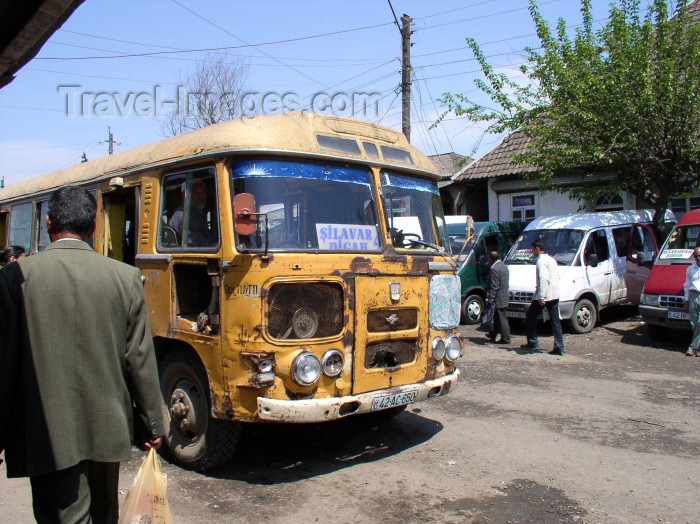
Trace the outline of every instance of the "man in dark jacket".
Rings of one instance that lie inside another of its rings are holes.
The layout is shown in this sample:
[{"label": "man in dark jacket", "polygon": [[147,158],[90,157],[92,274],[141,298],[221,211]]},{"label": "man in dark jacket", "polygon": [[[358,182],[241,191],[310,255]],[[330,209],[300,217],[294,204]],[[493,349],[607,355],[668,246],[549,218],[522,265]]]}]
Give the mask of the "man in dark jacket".
[{"label": "man in dark jacket", "polygon": [[117,522],[119,462],[130,459],[134,425],[132,405],[146,432],[146,446],[159,448],[164,431],[156,363],[139,270],[96,253],[87,244],[95,229],[96,201],[87,190],[76,187],[64,187],[53,193],[49,200],[46,221],[51,242],[44,252],[9,264],[0,273],[0,393],[6,412],[0,427],[0,450],[5,449],[8,477],[30,477],[35,518],[39,522]]},{"label": "man in dark jacket", "polygon": [[509,271],[507,266],[502,262],[498,251],[494,251],[489,254],[489,259],[488,264],[490,268],[487,283],[487,306],[493,304],[495,309],[493,327],[487,336],[492,342],[496,342],[496,337],[500,329],[501,338],[497,343],[507,344],[511,344],[510,332],[509,325],[505,310],[509,303]]}]

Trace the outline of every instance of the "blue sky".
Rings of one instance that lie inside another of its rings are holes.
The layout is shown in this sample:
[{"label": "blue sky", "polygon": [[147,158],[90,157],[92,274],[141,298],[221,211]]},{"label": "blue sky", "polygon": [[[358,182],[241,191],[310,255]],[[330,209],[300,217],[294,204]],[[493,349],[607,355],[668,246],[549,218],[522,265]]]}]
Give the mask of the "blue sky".
[{"label": "blue sky", "polygon": [[[14,81],[0,91],[0,176],[5,177],[5,184],[79,163],[84,151],[91,160],[107,154],[108,126],[114,135],[116,152],[163,139],[162,114],[172,107],[157,100],[175,100],[182,81],[207,54],[202,49],[237,47],[227,51],[249,65],[245,93],[291,95],[301,108],[308,110],[314,100],[342,101],[353,94],[380,94],[379,114],[370,113],[364,118],[400,130],[400,35],[388,2],[383,0],[273,2],[269,1],[179,0],[122,1],[86,0],[32,61],[21,70]],[[463,39],[468,36],[476,38],[493,64],[505,71],[514,71],[522,61],[524,47],[538,45],[526,0],[473,0],[429,2],[410,0],[391,0],[397,18],[407,13],[414,21],[412,64],[414,69],[411,142],[427,154],[454,152],[469,155],[478,143],[477,158],[499,143],[500,137],[487,137],[479,142],[483,130],[460,119],[449,118],[435,130],[427,130],[441,110],[435,100],[445,91],[477,94],[473,81],[481,74]],[[562,16],[569,25],[580,24],[580,0],[540,0],[542,14],[553,24]],[[97,115],[94,110],[79,110],[73,101],[100,93],[115,102]],[[608,11],[608,0],[593,0],[595,21],[604,21]],[[141,92],[141,101],[155,99],[156,103],[139,105],[134,101]]]}]

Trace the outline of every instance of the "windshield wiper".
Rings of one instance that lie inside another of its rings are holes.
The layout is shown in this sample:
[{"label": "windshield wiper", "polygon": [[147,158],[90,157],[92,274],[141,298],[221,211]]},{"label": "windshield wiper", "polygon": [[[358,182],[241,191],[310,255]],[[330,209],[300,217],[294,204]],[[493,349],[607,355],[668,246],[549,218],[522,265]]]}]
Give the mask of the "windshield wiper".
[{"label": "windshield wiper", "polygon": [[445,250],[444,248],[435,244],[425,241],[416,239],[412,239],[410,238],[408,239],[407,239],[410,243],[415,244],[423,245],[427,247],[429,247],[437,251],[442,253],[446,251]]}]

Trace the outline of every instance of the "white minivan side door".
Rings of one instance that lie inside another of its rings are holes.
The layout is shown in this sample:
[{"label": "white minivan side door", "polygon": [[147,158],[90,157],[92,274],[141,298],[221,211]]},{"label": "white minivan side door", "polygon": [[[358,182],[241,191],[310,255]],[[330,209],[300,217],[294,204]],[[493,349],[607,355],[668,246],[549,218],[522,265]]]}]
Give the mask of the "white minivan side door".
[{"label": "white minivan side door", "polygon": [[611,257],[610,248],[607,233],[605,229],[597,229],[589,232],[584,244],[583,257],[582,261],[588,286],[598,295],[601,306],[605,306],[610,302],[615,285],[614,257]]},{"label": "white minivan side door", "polygon": [[[653,228],[646,224],[634,224],[632,227],[627,256],[626,263],[627,270],[626,275],[627,299],[634,304],[639,304],[644,285],[651,269],[652,263],[658,251],[658,243]],[[644,253],[644,262],[638,259],[640,253]]]}]

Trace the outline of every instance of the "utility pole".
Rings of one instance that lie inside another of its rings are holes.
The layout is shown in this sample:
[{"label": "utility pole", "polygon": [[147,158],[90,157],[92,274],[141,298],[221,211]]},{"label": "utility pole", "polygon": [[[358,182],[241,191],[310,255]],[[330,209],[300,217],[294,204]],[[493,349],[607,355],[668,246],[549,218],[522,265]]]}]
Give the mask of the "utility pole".
[{"label": "utility pole", "polygon": [[[100,144],[107,143],[108,145],[108,154],[111,155],[113,154],[113,147],[115,143],[113,135],[111,131],[111,127],[108,127],[108,139],[105,141],[100,142]],[[117,142],[116,145],[120,145],[122,144]]]},{"label": "utility pole", "polygon": [[411,44],[411,26],[412,20],[408,15],[404,14],[401,19],[402,25],[400,29],[402,41],[402,78],[401,82],[402,104],[402,131],[410,144],[410,132],[411,128],[410,113],[411,77],[410,52]]}]

